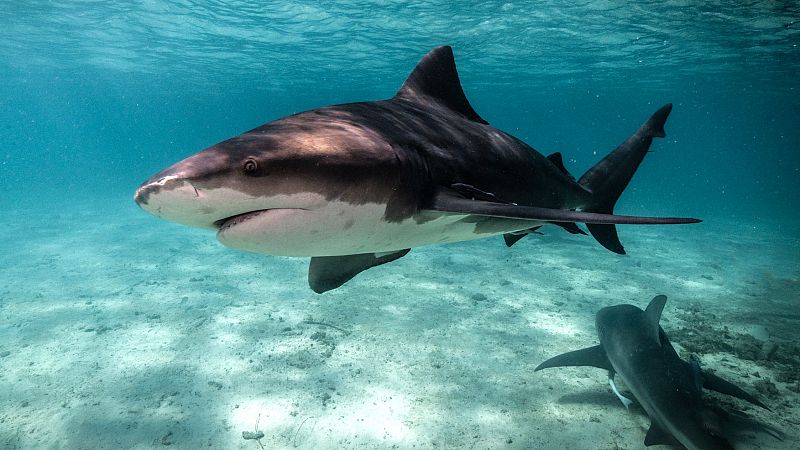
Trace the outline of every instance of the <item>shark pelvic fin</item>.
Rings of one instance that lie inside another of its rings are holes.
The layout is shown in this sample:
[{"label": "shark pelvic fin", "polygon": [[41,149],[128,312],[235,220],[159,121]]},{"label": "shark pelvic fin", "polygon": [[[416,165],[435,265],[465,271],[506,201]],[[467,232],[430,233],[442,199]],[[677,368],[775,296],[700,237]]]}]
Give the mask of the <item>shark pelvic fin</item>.
[{"label": "shark pelvic fin", "polygon": [[538,371],[546,368],[572,366],[589,366],[604,369],[610,371],[614,371],[608,358],[605,351],[601,345],[595,346],[562,354],[549,359],[537,366],[533,371]]},{"label": "shark pelvic fin", "polygon": [[645,446],[660,445],[671,445],[677,447],[683,447],[683,445],[673,436],[654,422],[653,421],[645,437],[644,444]]},{"label": "shark pelvic fin", "polygon": [[771,411],[770,408],[753,396],[732,383],[725,380],[711,372],[703,371],[702,374],[703,387],[720,393],[729,395],[744,400],[767,410]]},{"label": "shark pelvic fin", "polygon": [[372,253],[338,256],[312,257],[309,267],[308,278],[309,285],[314,292],[320,294],[339,287],[364,270],[396,260],[407,254],[411,249],[405,249],[398,251],[378,254]]},{"label": "shark pelvic fin", "polygon": [[660,337],[660,328],[659,324],[661,315],[667,299],[667,297],[663,295],[658,295],[653,298],[645,310],[644,314],[650,336],[653,340],[661,345],[662,343]]},{"label": "shark pelvic fin", "polygon": [[435,101],[451,110],[460,114],[470,120],[485,124],[489,124],[476,113],[465,96],[457,71],[453,52],[451,46],[441,46],[435,48],[423,57],[397,93],[395,98],[414,102],[424,103],[431,100]]}]

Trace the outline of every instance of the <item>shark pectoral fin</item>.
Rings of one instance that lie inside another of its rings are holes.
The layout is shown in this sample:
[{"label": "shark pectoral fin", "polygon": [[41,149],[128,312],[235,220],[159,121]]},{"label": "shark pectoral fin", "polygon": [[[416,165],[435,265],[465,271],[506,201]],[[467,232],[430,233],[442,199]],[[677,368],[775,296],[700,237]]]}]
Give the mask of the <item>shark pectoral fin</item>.
[{"label": "shark pectoral fin", "polygon": [[645,320],[648,325],[649,336],[657,343],[662,344],[660,336],[661,332],[660,326],[659,324],[661,315],[667,299],[667,297],[663,295],[657,295],[651,300],[644,313]]},{"label": "shark pectoral fin", "polygon": [[675,224],[698,223],[699,219],[687,218],[626,216],[606,214],[510,204],[466,198],[452,189],[446,188],[440,188],[432,198],[428,205],[422,209],[461,214],[477,215],[546,222],[575,222],[605,224]]},{"label": "shark pectoral fin", "polygon": [[751,403],[767,410],[771,411],[772,410],[756,398],[732,383],[727,381],[716,375],[706,371],[702,371],[703,387],[721,393],[733,396]]},{"label": "shark pectoral fin", "polygon": [[683,448],[683,445],[673,436],[654,422],[653,421],[645,437],[644,444],[645,446],[660,445],[670,445]]},{"label": "shark pectoral fin", "polygon": [[625,407],[627,411],[633,402],[633,401],[622,395],[617,388],[614,379],[614,372],[609,370],[609,378],[608,376],[610,386],[615,395],[616,395]]},{"label": "shark pectoral fin", "polygon": [[606,355],[605,351],[601,345],[596,346],[574,351],[562,354],[549,359],[537,366],[533,371],[538,371],[546,368],[572,366],[590,366],[612,371],[613,369]]},{"label": "shark pectoral fin", "polygon": [[393,252],[377,254],[371,253],[337,256],[312,257],[309,267],[308,279],[309,285],[313,291],[320,294],[339,287],[364,270],[393,261],[407,254],[411,249],[405,249]]}]

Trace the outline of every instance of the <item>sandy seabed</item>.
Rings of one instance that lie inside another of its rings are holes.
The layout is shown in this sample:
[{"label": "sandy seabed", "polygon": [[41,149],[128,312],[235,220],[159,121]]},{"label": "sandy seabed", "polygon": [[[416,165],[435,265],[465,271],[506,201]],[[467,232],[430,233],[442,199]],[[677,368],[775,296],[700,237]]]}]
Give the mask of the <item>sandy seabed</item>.
[{"label": "sandy seabed", "polygon": [[[508,250],[500,238],[415,249],[405,259],[368,271],[336,291],[315,295],[306,285],[307,260],[240,253],[221,246],[211,233],[161,222],[130,205],[86,204],[67,212],[8,211],[0,218],[6,237],[0,243],[0,449],[208,448],[221,449],[363,448],[640,449],[650,421],[639,406],[627,411],[610,390],[605,372],[591,368],[562,368],[533,373],[539,363],[556,354],[597,344],[593,316],[601,307],[630,302],[643,308],[656,293],[669,296],[661,324],[682,355],[697,354],[704,366],[755,394],[772,408],[772,412],[709,392],[706,401],[728,411],[738,411],[735,442],[739,449],[795,449],[800,434],[800,231],[795,227],[761,223],[705,222],[699,225],[668,227],[621,227],[620,236],[630,255],[622,258],[604,250],[589,237],[569,235],[557,227],[544,227],[545,236],[529,236]],[[772,436],[768,426],[786,434],[781,441]],[[243,432],[250,432],[261,439],[243,439]]]}]

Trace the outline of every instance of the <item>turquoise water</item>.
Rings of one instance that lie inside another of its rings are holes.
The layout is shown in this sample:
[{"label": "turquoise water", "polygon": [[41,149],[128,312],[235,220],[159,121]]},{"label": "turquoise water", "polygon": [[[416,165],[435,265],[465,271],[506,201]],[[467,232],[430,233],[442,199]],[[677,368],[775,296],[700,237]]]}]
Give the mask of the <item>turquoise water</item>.
[{"label": "turquoise water", "polygon": [[624,201],[649,203],[653,208],[678,209],[698,215],[720,214],[744,219],[780,217],[797,221],[797,205],[787,204],[799,189],[800,133],[798,126],[798,9],[789,2],[711,2],[655,2],[626,6],[614,2],[546,3],[483,2],[471,8],[442,3],[370,2],[359,7],[341,2],[248,3],[244,2],[137,2],[129,6],[110,2],[23,2],[3,7],[0,69],[3,135],[3,204],[12,204],[41,195],[55,202],[113,194],[126,195],[147,176],[190,153],[278,117],[317,106],[392,96],[419,58],[436,45],[453,45],[465,89],[475,108],[493,124],[516,135],[544,153],[563,151],[573,172],[580,173],[623,139],[659,105],[670,101],[677,105],[668,125],[669,140],[658,147],[637,178],[637,198],[625,197]]},{"label": "turquoise water", "polygon": [[[556,448],[640,447],[648,421],[641,413],[630,420],[608,394],[603,373],[567,372],[540,391],[531,369],[548,356],[594,343],[593,313],[602,306],[630,302],[643,307],[656,292],[675,298],[671,328],[718,369],[770,400],[777,414],[749,413],[788,432],[800,423],[797,371],[800,277],[800,6],[792,2],[506,2],[292,2],[10,1],[0,7],[0,200],[6,237],[0,245],[0,323],[0,368],[0,448],[142,448],[169,444],[179,448],[259,448],[239,435],[259,418],[270,448],[430,448]],[[560,150],[571,173],[580,174],[626,138],[662,103],[674,103],[665,139],[658,140],[615,210],[622,214],[699,216],[703,225],[621,230],[630,258],[617,259],[588,238],[574,238],[557,229],[524,240],[510,253],[497,239],[423,249],[324,298],[306,290],[306,260],[243,254],[220,246],[210,234],[169,224],[140,211],[131,198],[136,187],[152,174],[197,151],[269,121],[318,106],[391,97],[420,58],[437,45],[452,45],[466,95],[480,116],[546,154]],[[779,358],[765,361],[735,349],[745,335],[779,344]],[[742,448],[792,448],[792,442],[762,437],[744,443]],[[715,320],[694,326],[699,311],[713,311]],[[555,426],[562,430],[560,440],[549,440]],[[776,390],[757,384],[765,376]],[[736,332],[722,338],[723,324]]]}]

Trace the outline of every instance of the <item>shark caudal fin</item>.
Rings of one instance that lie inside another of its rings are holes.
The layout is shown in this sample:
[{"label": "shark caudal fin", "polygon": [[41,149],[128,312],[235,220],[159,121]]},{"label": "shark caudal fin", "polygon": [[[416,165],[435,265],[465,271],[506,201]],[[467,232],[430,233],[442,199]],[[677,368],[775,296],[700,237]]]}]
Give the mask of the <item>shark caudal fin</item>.
[{"label": "shark caudal fin", "polygon": [[[672,104],[666,104],[654,113],[647,122],[640,127],[631,137],[587,171],[577,182],[592,192],[591,203],[582,209],[583,211],[596,213],[611,214],[616,203],[650,148],[653,138],[658,137],[665,137],[664,125],[672,109]],[[611,224],[586,224],[589,231],[601,245],[613,252],[620,254],[625,254],[625,250],[619,240],[615,226]]]}]

